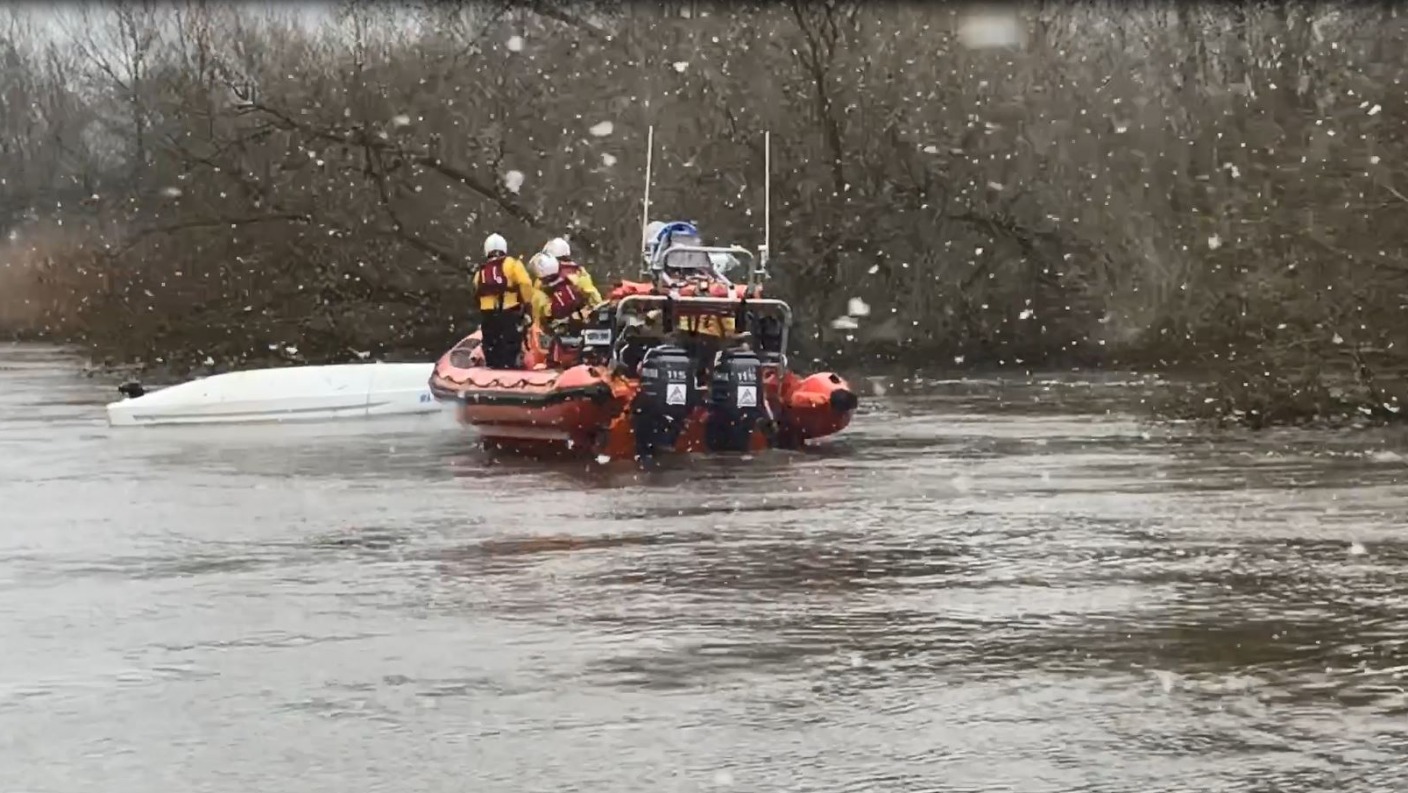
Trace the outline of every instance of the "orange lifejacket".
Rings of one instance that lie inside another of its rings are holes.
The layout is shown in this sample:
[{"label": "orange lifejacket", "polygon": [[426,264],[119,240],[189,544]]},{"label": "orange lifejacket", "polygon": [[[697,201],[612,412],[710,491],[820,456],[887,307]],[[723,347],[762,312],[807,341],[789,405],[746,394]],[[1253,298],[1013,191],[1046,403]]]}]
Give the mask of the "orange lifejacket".
[{"label": "orange lifejacket", "polygon": [[740,284],[729,286],[717,281],[696,280],[687,283],[678,289],[678,294],[683,297],[692,296],[713,297],[717,298],[754,299],[761,297],[761,287],[755,287],[751,289],[746,285]]},{"label": "orange lifejacket", "polygon": [[625,297],[633,295],[646,295],[655,294],[655,290],[654,285],[648,282],[636,282],[623,280],[613,287],[609,295],[608,300],[613,301],[617,301]]},{"label": "orange lifejacket", "polygon": [[476,283],[476,297],[482,299],[487,298],[496,299],[498,307],[502,309],[504,302],[504,297],[510,289],[505,264],[508,256],[497,256],[487,260],[480,266]]}]

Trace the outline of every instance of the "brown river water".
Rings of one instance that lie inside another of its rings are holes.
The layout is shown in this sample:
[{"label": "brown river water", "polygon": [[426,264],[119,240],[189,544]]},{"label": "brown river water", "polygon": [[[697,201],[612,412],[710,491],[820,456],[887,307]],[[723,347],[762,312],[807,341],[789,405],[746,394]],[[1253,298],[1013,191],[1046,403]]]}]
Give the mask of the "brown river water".
[{"label": "brown river water", "polygon": [[1408,440],[1390,433],[1222,435],[1140,424],[1135,409],[1144,386],[1105,376],[920,381],[869,396],[851,429],[822,451],[735,461],[700,458],[645,475],[622,467],[487,459],[447,416],[296,426],[108,429],[101,411],[113,384],[84,378],[52,350],[0,345],[0,793],[472,791],[476,793],[722,791],[1408,791],[1408,537]]}]

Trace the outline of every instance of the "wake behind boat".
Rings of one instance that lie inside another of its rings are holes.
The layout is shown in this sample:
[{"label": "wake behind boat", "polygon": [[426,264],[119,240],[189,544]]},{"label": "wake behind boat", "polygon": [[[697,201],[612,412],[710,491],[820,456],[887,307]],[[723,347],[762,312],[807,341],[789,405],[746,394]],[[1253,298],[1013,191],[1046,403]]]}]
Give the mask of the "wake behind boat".
[{"label": "wake behind boat", "polygon": [[430,413],[441,410],[425,384],[434,367],[425,363],[358,363],[257,369],[215,375],[148,392],[137,384],[128,384],[119,389],[129,397],[105,406],[110,426],[128,426],[309,421]]}]

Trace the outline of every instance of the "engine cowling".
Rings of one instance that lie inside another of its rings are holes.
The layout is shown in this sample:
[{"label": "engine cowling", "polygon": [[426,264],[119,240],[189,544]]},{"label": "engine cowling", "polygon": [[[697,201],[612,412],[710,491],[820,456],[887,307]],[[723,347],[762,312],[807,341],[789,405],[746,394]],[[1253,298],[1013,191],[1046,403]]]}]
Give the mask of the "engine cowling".
[{"label": "engine cowling", "polygon": [[640,386],[632,405],[633,428],[636,442],[637,456],[644,458],[652,456],[660,449],[672,449],[687,418],[700,401],[700,395],[695,387],[696,365],[684,349],[674,345],[662,345],[646,350],[640,368]]},{"label": "engine cowling", "polygon": [[710,382],[709,417],[706,430],[706,442],[712,451],[746,451],[750,448],[752,434],[767,414],[761,379],[762,363],[758,356],[750,350],[730,350],[722,353],[713,371]]}]

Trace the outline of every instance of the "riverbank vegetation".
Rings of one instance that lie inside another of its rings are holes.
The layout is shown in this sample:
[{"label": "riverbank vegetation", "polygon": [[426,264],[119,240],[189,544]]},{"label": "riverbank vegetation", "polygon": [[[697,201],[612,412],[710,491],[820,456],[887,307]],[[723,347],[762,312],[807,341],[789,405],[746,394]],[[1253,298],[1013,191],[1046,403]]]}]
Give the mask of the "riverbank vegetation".
[{"label": "riverbank vegetation", "polygon": [[[46,12],[13,9],[0,25],[0,315],[7,333],[82,341],[100,361],[226,368],[274,359],[323,362],[373,356],[435,355],[468,329],[467,271],[486,233],[501,231],[522,255],[565,233],[600,280],[635,273],[647,124],[656,124],[654,215],[695,218],[714,241],[761,242],[763,130],[772,130],[774,289],[795,302],[799,336],[815,355],[864,350],[946,363],[1093,364],[1196,370],[1209,385],[1163,407],[1170,412],[1252,424],[1295,422],[1328,410],[1397,419],[1408,358],[1408,241],[1404,77],[1405,18],[1393,4],[1033,4],[996,17],[953,6],[832,2],[629,4],[510,2],[398,6],[348,2],[314,11],[204,3],[114,3]],[[830,328],[854,296],[872,307],[853,332]]]}]

